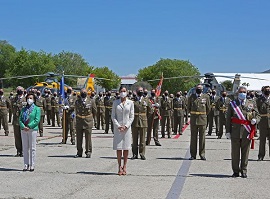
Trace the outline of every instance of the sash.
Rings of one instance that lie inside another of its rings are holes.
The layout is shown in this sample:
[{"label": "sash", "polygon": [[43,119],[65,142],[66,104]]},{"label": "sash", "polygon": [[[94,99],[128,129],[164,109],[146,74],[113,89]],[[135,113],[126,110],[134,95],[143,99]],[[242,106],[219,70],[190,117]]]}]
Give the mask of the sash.
[{"label": "sash", "polygon": [[237,106],[235,101],[231,101],[230,103],[234,111],[235,111],[238,118],[239,119],[235,118],[232,118],[231,122],[232,121],[234,123],[240,124],[244,126],[244,128],[248,131],[248,135],[247,138],[252,141],[251,144],[251,149],[254,149],[254,141],[255,129],[255,125],[251,125],[251,122],[247,120],[246,119],[239,107]]}]

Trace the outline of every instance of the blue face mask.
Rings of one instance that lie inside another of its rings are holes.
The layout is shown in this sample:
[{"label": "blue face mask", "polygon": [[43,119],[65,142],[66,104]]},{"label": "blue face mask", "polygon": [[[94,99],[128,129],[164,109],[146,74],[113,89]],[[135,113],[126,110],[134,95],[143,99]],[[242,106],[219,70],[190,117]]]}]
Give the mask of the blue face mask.
[{"label": "blue face mask", "polygon": [[238,96],[239,99],[242,100],[246,99],[247,94],[245,93],[239,93]]}]

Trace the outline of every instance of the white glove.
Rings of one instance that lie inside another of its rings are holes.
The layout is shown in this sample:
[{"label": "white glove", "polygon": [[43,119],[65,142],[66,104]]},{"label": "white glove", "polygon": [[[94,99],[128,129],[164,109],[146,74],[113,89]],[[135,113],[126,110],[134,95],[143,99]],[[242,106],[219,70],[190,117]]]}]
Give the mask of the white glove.
[{"label": "white glove", "polygon": [[251,121],[251,124],[254,125],[256,124],[256,119],[253,118]]},{"label": "white glove", "polygon": [[64,106],[63,109],[65,109],[65,110],[70,108],[68,107],[70,106]]},{"label": "white glove", "polygon": [[227,133],[225,134],[227,139],[231,139],[231,134],[229,133]]}]

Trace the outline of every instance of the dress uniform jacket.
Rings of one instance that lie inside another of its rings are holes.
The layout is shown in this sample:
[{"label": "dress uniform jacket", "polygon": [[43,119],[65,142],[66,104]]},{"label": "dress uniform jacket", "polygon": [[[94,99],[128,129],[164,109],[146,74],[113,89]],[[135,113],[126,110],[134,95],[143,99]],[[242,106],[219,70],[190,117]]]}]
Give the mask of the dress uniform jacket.
[{"label": "dress uniform jacket", "polygon": [[[234,173],[240,173],[238,172],[246,173],[247,171],[248,158],[251,140],[247,138],[249,133],[248,132],[244,127],[243,125],[235,123],[232,123],[232,118],[238,118],[236,113],[232,107],[231,104],[228,108],[226,123],[227,125],[227,133],[231,134],[231,146],[232,153],[231,151],[232,159],[232,168]],[[235,101],[237,106],[238,106],[246,119],[246,120],[250,120],[249,119],[248,115],[250,114],[252,118],[256,119],[257,123],[259,123],[261,117],[259,115],[256,103],[252,100],[246,99],[243,105],[241,105],[241,103],[238,98]],[[239,169],[239,164],[241,158],[241,162]],[[241,152],[241,157],[240,156],[240,150]]]},{"label": "dress uniform jacket", "polygon": [[190,114],[191,137],[190,149],[190,153],[193,158],[196,158],[197,150],[197,143],[198,131],[199,133],[199,154],[201,157],[205,157],[205,133],[207,122],[207,114],[209,113],[210,109],[210,103],[209,96],[206,94],[202,94],[198,95],[196,94],[192,94],[188,99],[188,111]]},{"label": "dress uniform jacket", "polygon": [[90,155],[92,152],[92,143],[91,136],[93,125],[93,115],[96,114],[96,105],[94,100],[88,97],[84,99],[80,97],[75,102],[76,122],[76,126],[77,146],[77,155],[82,155],[83,149],[82,145],[83,137],[83,133],[85,133],[85,148],[86,146],[85,153],[86,155]]}]

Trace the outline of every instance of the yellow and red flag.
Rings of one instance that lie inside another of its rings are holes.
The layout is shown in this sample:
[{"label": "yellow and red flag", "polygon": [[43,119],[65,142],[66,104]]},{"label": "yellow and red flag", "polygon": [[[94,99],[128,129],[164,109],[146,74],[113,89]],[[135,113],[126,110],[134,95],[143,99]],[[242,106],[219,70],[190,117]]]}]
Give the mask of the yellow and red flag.
[{"label": "yellow and red flag", "polygon": [[156,88],[155,95],[156,93],[156,97],[159,97],[161,93],[161,89],[163,81],[163,72],[160,80]]}]

